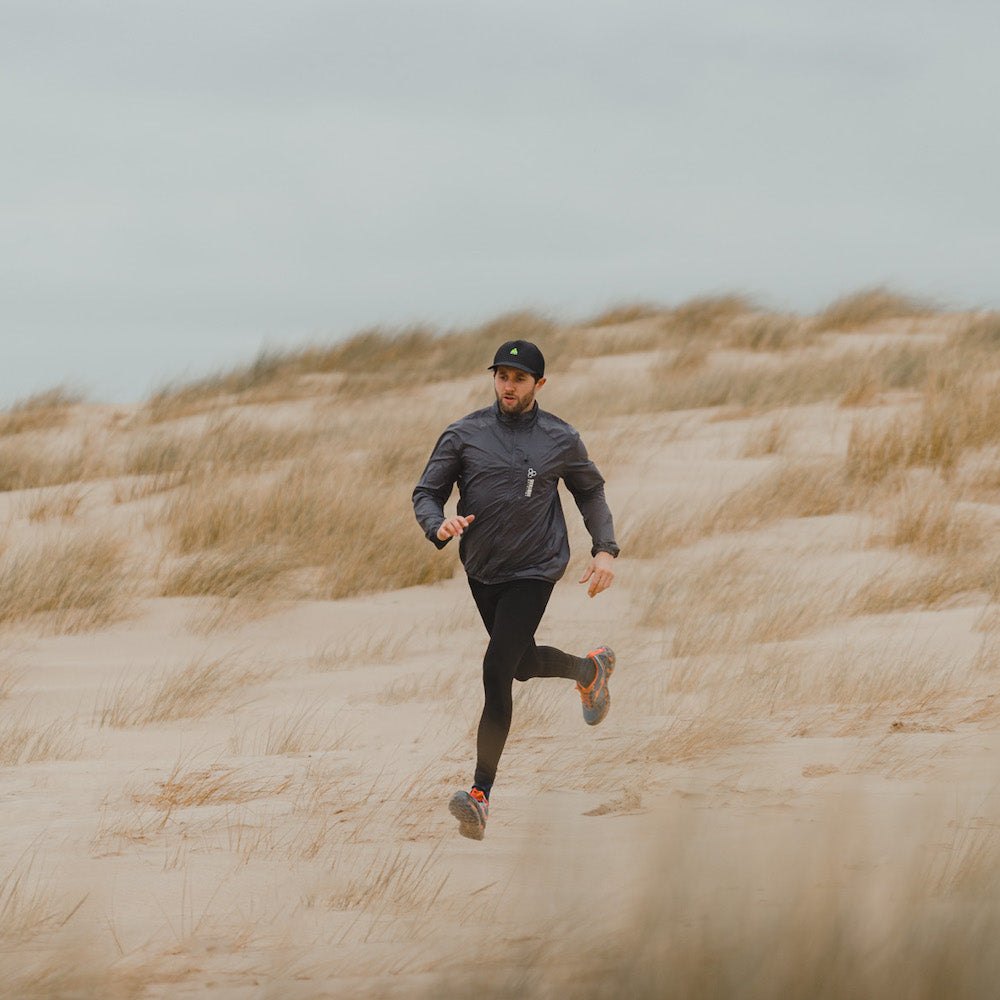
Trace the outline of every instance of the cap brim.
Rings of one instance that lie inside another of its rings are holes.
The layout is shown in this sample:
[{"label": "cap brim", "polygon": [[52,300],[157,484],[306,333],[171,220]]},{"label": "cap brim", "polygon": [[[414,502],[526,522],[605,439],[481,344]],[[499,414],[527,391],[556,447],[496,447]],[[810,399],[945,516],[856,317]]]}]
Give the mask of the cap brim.
[{"label": "cap brim", "polygon": [[521,363],[504,361],[504,362],[491,365],[486,369],[494,371],[500,367],[505,367],[523,371],[536,377],[541,377],[532,369],[527,367]]}]

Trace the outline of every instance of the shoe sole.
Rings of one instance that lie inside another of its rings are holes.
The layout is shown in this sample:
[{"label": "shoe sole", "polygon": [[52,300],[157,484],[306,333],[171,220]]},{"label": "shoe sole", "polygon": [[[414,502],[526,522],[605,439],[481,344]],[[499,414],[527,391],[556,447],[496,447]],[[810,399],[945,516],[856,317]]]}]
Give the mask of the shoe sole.
[{"label": "shoe sole", "polygon": [[458,792],[451,799],[449,805],[449,811],[459,822],[459,833],[469,839],[480,840],[484,838],[485,827],[481,820],[479,812],[473,804],[471,799],[466,792]]}]

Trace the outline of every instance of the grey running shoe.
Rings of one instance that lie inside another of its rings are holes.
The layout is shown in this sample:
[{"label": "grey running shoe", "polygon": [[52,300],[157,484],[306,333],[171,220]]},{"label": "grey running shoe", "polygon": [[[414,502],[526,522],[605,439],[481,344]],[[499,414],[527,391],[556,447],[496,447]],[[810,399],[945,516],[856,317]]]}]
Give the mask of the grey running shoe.
[{"label": "grey running shoe", "polygon": [[459,830],[460,834],[471,839],[480,840],[484,838],[485,827],[489,811],[489,803],[483,792],[479,788],[473,787],[470,792],[460,791],[455,793],[449,802],[449,810],[453,816],[459,820]]},{"label": "grey running shoe", "polygon": [[610,694],[608,688],[608,679],[615,666],[615,654],[609,647],[604,646],[588,653],[588,658],[595,662],[596,670],[594,679],[586,689],[578,681],[576,685],[582,701],[584,719],[587,724],[593,726],[603,721],[610,708]]}]

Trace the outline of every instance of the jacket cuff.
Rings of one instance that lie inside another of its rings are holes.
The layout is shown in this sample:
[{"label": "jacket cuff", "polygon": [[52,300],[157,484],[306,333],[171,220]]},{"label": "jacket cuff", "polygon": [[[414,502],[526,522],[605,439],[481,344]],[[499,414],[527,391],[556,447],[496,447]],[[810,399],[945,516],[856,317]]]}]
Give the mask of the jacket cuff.
[{"label": "jacket cuff", "polygon": [[432,532],[425,532],[425,537],[434,544],[437,549],[443,549],[451,540],[450,538],[443,541],[437,537],[436,531]]},{"label": "jacket cuff", "polygon": [[591,550],[591,556],[594,557],[597,553],[602,551],[610,554],[613,558],[617,558],[620,552],[619,546],[613,542],[602,542],[600,543],[595,543]]}]

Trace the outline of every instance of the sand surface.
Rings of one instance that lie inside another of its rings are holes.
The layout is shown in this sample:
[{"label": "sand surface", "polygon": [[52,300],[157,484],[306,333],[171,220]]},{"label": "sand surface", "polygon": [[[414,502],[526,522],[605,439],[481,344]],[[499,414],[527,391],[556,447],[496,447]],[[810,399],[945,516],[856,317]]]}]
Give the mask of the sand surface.
[{"label": "sand surface", "polygon": [[[265,612],[214,619],[216,600],[140,593],[125,616],[96,628],[62,633],[38,617],[5,625],[3,718],[8,733],[21,726],[50,740],[33,758],[0,769],[2,820],[0,918],[10,975],[77,984],[81,995],[212,998],[263,997],[473,996],[468,971],[524,995],[585,995],[574,975],[580,953],[648,959],[653,985],[679,950],[711,956],[782,936],[823,916],[889,947],[911,908],[996,907],[1000,662],[990,595],[974,589],[935,604],[868,614],[834,612],[840,600],[879,574],[905,573],[931,557],[878,541],[884,509],[876,505],[819,516],[794,517],[682,539],[658,556],[622,552],[613,589],[591,601],[577,581],[586,563],[586,536],[573,524],[574,562],[555,592],[538,639],[580,653],[604,641],[618,652],[611,714],[600,728],[583,725],[578,696],[566,681],[535,681],[521,688],[483,843],[458,836],[446,802],[471,779],[484,635],[461,572],[441,582],[345,599],[276,601]],[[607,477],[607,493],[623,536],[649,516],[685,521],[784,463],[841,461],[857,413],[832,401],[740,414],[708,410],[600,416],[580,429]],[[114,477],[87,482],[73,524],[105,524],[138,539],[152,502],[116,503]],[[25,506],[66,486],[0,493],[5,552],[66,529],[60,521],[32,522]],[[566,399],[610,373],[623,386],[651,363],[642,353],[574,365],[565,385]],[[183,717],[151,721],[165,679],[201,669],[204,701]],[[801,626],[740,632],[761,609],[803,618]],[[81,405],[75,420],[127,423],[132,414]],[[778,452],[747,456],[776,420],[784,430]],[[878,399],[871,414],[912,408],[912,393]],[[305,403],[258,408],[293,426]],[[854,350],[891,343],[908,333],[891,326]],[[461,405],[477,396],[476,380],[462,383]],[[400,520],[394,531],[418,534],[415,522]],[[980,505],[992,528],[996,510]]]}]

